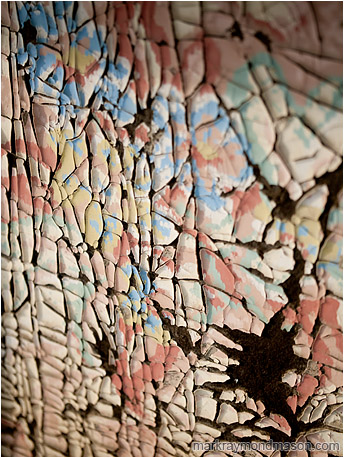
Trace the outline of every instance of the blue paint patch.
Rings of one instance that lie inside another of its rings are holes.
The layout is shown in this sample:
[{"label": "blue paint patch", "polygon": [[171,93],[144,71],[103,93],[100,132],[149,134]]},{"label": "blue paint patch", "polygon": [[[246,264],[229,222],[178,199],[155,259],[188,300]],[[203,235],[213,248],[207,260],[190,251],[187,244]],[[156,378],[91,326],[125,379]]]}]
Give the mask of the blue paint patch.
[{"label": "blue paint patch", "polygon": [[145,324],[145,328],[146,326],[151,329],[152,333],[156,333],[158,329],[162,327],[162,323],[161,319],[156,316],[152,314],[149,314],[146,320]]},{"label": "blue paint patch", "polygon": [[29,18],[29,16],[27,10],[24,5],[17,2],[15,5],[15,7],[17,7],[19,23],[20,23],[20,26],[22,29],[25,23]]},{"label": "blue paint patch", "polygon": [[307,227],[301,225],[301,226],[298,227],[297,232],[298,237],[307,236],[308,236],[309,233]]},{"label": "blue paint patch", "polygon": [[156,96],[152,104],[153,118],[153,122],[157,125],[159,129],[163,129],[165,127],[167,119],[166,121],[165,117],[161,113],[167,114],[168,112],[168,104],[167,100],[163,97],[159,95],[157,96]]},{"label": "blue paint patch", "polygon": [[113,233],[106,231],[105,231],[103,235],[103,240],[105,244],[106,245],[114,240],[114,238]]},{"label": "blue paint patch", "polygon": [[82,138],[81,137],[73,140],[72,139],[73,148],[74,152],[81,158],[84,154],[84,151],[81,149],[80,145],[82,145],[84,143]]},{"label": "blue paint patch", "polygon": [[48,42],[47,41],[48,35],[48,22],[43,7],[39,2],[35,7],[36,9],[33,10],[30,14],[30,21],[31,25],[37,29],[37,37],[36,35],[37,42],[44,43]]},{"label": "blue paint patch", "polygon": [[[175,102],[174,104],[170,103],[169,106],[171,118],[173,121],[179,124],[185,124],[185,109],[183,105],[179,103]],[[175,110],[174,108],[175,106]]]},{"label": "blue paint patch", "polygon": [[131,287],[130,286],[129,297],[132,303],[133,309],[135,312],[139,312],[141,308],[140,296],[139,295],[135,288]]},{"label": "blue paint patch", "polygon": [[119,101],[118,106],[119,109],[122,110],[126,111],[126,112],[134,115],[137,111],[136,106],[136,99],[134,100],[127,94],[129,93],[125,93],[121,98]]},{"label": "blue paint patch", "polygon": [[140,269],[139,273],[143,283],[144,287],[143,291],[145,295],[148,295],[150,293],[151,285],[150,279],[147,272],[143,269],[140,268]]},{"label": "blue paint patch", "polygon": [[127,111],[119,110],[118,113],[118,119],[124,123],[126,124],[129,123],[133,122],[134,118],[132,114],[125,112]]},{"label": "blue paint patch", "polygon": [[53,4],[56,16],[63,16],[65,10],[64,7],[65,2],[67,4],[72,2],[56,1]]},{"label": "blue paint patch", "polygon": [[54,86],[59,90],[61,90],[63,86],[64,72],[64,70],[62,66],[57,66],[54,71],[53,74],[48,80],[49,83]]},{"label": "blue paint patch", "polygon": [[[88,48],[84,50],[85,56],[88,56],[101,53],[101,50],[98,38],[95,27],[90,30],[91,25],[95,26],[93,22],[88,22],[80,28],[76,35],[76,41],[79,42],[85,38],[89,39],[89,46]],[[90,32],[92,32],[92,34],[90,37]]]},{"label": "blue paint patch", "polygon": [[162,237],[169,238],[170,236],[171,228],[168,226],[167,228],[166,225],[165,226],[167,220],[158,214],[154,212],[153,211],[152,220],[152,224],[154,228],[155,226],[157,230],[161,233]]},{"label": "blue paint patch", "polygon": [[[119,61],[114,68],[113,73],[114,75],[119,81],[125,78],[128,74],[128,69]],[[119,56],[118,61],[120,58]]]},{"label": "blue paint patch", "polygon": [[219,113],[218,106],[219,108],[218,102],[214,101],[211,101],[201,106],[198,111],[193,111],[191,114],[191,126],[194,128],[201,124],[202,117],[205,115],[212,117],[214,119],[216,119]]},{"label": "blue paint patch", "polygon": [[118,219],[108,215],[103,215],[104,222],[104,226],[105,230],[113,233],[116,234],[120,231],[122,230],[122,224]]},{"label": "blue paint patch", "polygon": [[101,234],[100,226],[98,222],[94,220],[90,220],[89,223],[92,228],[96,231],[98,235],[102,235]]}]

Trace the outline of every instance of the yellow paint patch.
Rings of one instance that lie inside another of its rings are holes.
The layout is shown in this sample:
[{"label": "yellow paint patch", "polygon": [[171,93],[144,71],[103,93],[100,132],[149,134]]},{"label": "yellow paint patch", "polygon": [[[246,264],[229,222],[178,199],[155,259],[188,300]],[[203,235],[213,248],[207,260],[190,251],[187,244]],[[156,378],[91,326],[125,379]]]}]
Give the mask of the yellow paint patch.
[{"label": "yellow paint patch", "polygon": [[73,151],[73,147],[71,142],[66,142],[58,167],[55,173],[54,178],[58,183],[63,183],[67,177],[73,173],[75,169],[74,156]]},{"label": "yellow paint patch", "polygon": [[212,160],[218,157],[218,153],[207,143],[199,141],[198,143],[197,141],[197,149],[204,159],[208,160]]},{"label": "yellow paint patch", "polygon": [[119,255],[120,257],[120,251],[121,245],[120,238],[117,234],[109,233],[111,232],[106,232],[103,237],[102,239],[101,246],[101,250],[104,257],[106,259],[116,264],[118,263]]},{"label": "yellow paint patch", "polygon": [[[82,187],[80,187],[73,195],[71,199],[71,202],[74,208],[77,210],[76,214],[78,215],[78,219],[81,232],[85,233],[85,210],[91,201],[91,193],[86,189]],[[84,217],[80,219],[79,214],[83,213]]]},{"label": "yellow paint patch", "polygon": [[92,201],[86,209],[85,214],[86,219],[85,221],[86,225],[85,230],[85,239],[86,243],[90,244],[91,246],[96,247],[98,241],[102,234],[103,230],[103,222],[100,203]]}]

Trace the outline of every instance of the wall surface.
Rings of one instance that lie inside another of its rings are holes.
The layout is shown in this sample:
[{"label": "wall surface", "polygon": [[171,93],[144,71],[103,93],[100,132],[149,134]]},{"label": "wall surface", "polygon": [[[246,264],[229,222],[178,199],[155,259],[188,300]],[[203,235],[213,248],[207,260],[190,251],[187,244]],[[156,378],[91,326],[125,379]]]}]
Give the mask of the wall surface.
[{"label": "wall surface", "polygon": [[[300,451],[289,451],[289,456],[341,456],[342,402],[342,2],[71,2],[17,2],[1,2],[1,119],[2,179],[1,184],[2,320],[2,456],[247,456],[243,450],[222,449],[224,443],[296,442]],[[323,444],[322,451],[301,451],[303,445]],[[271,451],[260,452],[251,456],[271,456]]]}]

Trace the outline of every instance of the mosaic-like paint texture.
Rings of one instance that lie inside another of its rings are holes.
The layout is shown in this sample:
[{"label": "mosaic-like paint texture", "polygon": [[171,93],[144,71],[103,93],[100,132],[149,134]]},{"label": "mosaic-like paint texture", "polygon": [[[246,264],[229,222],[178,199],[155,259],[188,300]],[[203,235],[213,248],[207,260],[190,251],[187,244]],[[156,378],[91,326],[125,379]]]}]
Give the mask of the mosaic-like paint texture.
[{"label": "mosaic-like paint texture", "polygon": [[[282,441],[341,443],[342,415],[342,8],[341,2],[25,2],[1,2],[1,115],[2,179],[1,183],[2,315],[2,456],[188,456],[215,455],[191,449],[194,441]],[[288,456],[320,456],[318,452],[290,452]],[[231,452],[218,452],[216,456],[238,456]]]}]

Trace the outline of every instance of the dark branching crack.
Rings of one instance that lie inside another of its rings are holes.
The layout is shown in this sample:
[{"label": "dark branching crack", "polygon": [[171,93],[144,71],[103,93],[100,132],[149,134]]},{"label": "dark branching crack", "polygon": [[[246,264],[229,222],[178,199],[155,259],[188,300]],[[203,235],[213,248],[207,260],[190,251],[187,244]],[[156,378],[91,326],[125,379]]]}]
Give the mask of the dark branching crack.
[{"label": "dark branching crack", "polygon": [[[275,413],[284,416],[290,425],[292,432],[291,437],[296,438],[301,430],[297,417],[286,402],[287,397],[294,394],[293,389],[287,384],[282,382],[283,375],[289,370],[294,370],[298,373],[302,373],[305,369],[307,364],[306,360],[295,355],[293,351],[294,339],[297,332],[297,326],[289,332],[280,329],[284,318],[281,312],[274,316],[266,326],[261,336],[236,330],[231,330],[227,328],[219,329],[224,335],[243,347],[243,351],[221,348],[231,358],[237,359],[240,364],[229,366],[227,370],[230,380],[225,383],[206,383],[202,387],[210,389],[219,395],[226,389],[242,389],[255,401],[261,400],[266,408],[265,414]],[[270,428],[264,428],[274,441],[285,441],[288,437],[280,431]],[[222,439],[230,440],[232,425],[228,427]],[[254,427],[257,417],[248,422],[244,425]],[[235,409],[240,410],[236,404]]]}]

